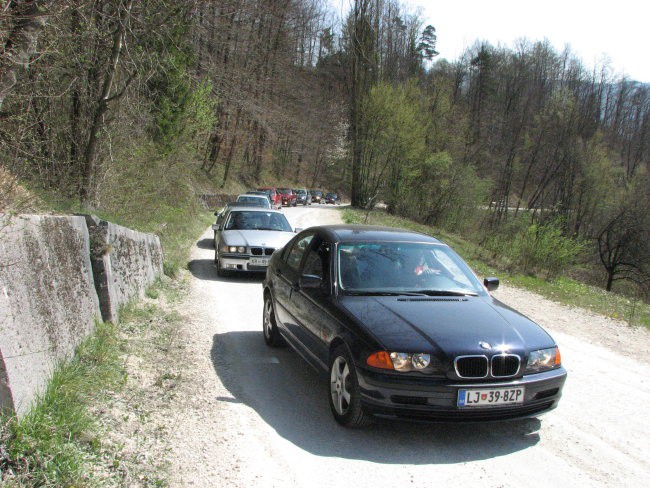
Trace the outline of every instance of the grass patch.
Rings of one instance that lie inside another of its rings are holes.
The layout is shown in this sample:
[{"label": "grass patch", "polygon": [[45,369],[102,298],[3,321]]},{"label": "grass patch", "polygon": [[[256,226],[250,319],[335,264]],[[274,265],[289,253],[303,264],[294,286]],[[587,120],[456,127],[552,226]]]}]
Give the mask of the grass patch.
[{"label": "grass patch", "polygon": [[383,225],[407,229],[440,238],[454,248],[480,276],[497,275],[505,282],[537,293],[549,299],[568,305],[583,308],[613,318],[623,320],[634,326],[642,326],[650,330],[650,305],[640,300],[636,301],[627,297],[607,292],[602,289],[581,283],[566,277],[561,277],[551,280],[546,280],[536,277],[510,273],[489,264],[489,252],[457,235],[376,210],[368,212],[356,209],[344,209],[343,220],[347,223],[359,223],[371,225]]},{"label": "grass patch", "polygon": [[54,373],[44,394],[39,398],[30,412],[20,420],[6,416],[2,418],[2,446],[5,452],[2,469],[4,483],[8,486],[44,486],[48,487],[75,486],[96,486],[100,484],[94,477],[92,466],[104,463],[106,454],[102,447],[102,429],[96,419],[90,414],[89,405],[94,402],[101,402],[112,392],[122,387],[127,377],[120,361],[121,342],[117,336],[116,327],[110,323],[101,323],[96,326],[95,333],[78,347],[75,357],[69,362],[58,367]]},{"label": "grass patch", "polygon": [[[172,426],[163,414],[169,410],[183,376],[182,365],[183,345],[179,340],[183,317],[166,305],[180,301],[188,290],[185,281],[165,279],[155,282],[146,293],[147,299],[130,303],[121,309],[119,325],[98,323],[94,334],[79,346],[73,359],[57,368],[45,391],[28,414],[18,420],[12,416],[0,416],[0,486],[10,488],[43,487],[82,487],[167,486],[167,441]],[[142,462],[142,452],[150,454],[146,463]]]}]

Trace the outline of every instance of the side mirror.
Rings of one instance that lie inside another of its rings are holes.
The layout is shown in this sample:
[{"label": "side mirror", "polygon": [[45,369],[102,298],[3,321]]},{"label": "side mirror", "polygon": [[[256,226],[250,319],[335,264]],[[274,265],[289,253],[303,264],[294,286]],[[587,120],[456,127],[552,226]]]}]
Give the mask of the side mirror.
[{"label": "side mirror", "polygon": [[322,281],[321,277],[313,275],[306,274],[301,276],[299,280],[299,287],[307,289],[316,289],[321,287]]},{"label": "side mirror", "polygon": [[486,277],[483,282],[483,283],[485,287],[488,291],[492,291],[496,290],[499,286],[500,282],[498,278],[494,277]]},{"label": "side mirror", "polygon": [[214,212],[214,216],[218,216],[220,212],[216,211],[218,212]]}]

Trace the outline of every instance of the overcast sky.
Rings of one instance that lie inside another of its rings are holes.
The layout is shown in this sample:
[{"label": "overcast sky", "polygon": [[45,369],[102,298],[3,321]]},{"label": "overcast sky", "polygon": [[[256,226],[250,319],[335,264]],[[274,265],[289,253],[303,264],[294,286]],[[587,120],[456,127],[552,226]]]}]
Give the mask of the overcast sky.
[{"label": "overcast sky", "polygon": [[[500,44],[511,48],[517,39],[526,38],[532,41],[548,39],[558,52],[562,52],[567,44],[571,47],[571,51],[590,68],[608,59],[615,75],[626,74],[629,78],[650,83],[650,0],[544,0],[540,2],[525,0],[401,0],[412,8],[421,7],[425,24],[432,24],[437,30],[439,58],[445,58],[450,61],[457,59],[464,49],[473,45],[476,40],[484,40],[495,46]],[[354,0],[329,0],[339,13],[348,11]]]},{"label": "overcast sky", "polygon": [[438,35],[437,47],[441,58],[456,60],[465,48],[473,45],[476,40],[485,40],[494,45],[501,44],[511,48],[517,39],[525,37],[532,41],[547,39],[561,53],[567,43],[571,47],[571,51],[589,67],[602,63],[602,59],[609,59],[615,74],[627,74],[629,78],[650,83],[650,0],[545,0],[541,2],[532,2],[525,0],[408,0],[404,3],[414,7],[420,5],[425,23],[434,25]]}]

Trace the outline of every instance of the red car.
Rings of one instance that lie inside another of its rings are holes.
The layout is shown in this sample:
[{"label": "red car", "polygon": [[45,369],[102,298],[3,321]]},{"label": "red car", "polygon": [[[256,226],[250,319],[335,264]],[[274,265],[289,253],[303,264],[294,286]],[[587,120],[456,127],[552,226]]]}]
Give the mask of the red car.
[{"label": "red car", "polygon": [[283,199],[281,194],[279,192],[275,187],[261,187],[256,189],[259,191],[264,191],[267,195],[270,201],[273,208],[281,208],[283,203]]},{"label": "red car", "polygon": [[282,201],[282,205],[287,206],[297,206],[297,196],[291,188],[278,188],[277,191],[281,195]]}]

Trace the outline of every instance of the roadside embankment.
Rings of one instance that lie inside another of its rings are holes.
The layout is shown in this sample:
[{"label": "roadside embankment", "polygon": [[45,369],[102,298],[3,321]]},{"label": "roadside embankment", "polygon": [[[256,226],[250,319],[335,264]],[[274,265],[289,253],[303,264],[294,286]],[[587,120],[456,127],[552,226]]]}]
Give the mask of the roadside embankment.
[{"label": "roadside embankment", "polygon": [[7,220],[0,231],[0,408],[20,416],[28,411],[32,403],[44,389],[53,371],[60,362],[70,357],[81,341],[91,333],[97,320],[116,321],[118,308],[135,296],[142,296],[146,287],[162,273],[162,250],[158,236],[139,232],[88,216],[20,215]]}]

